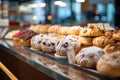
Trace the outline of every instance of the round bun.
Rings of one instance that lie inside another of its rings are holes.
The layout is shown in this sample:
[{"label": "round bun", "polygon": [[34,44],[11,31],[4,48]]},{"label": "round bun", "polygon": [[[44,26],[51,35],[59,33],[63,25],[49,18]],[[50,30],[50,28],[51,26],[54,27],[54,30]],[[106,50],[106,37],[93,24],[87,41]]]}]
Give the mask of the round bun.
[{"label": "round bun", "polygon": [[72,46],[75,52],[76,55],[78,52],[79,52],[81,44],[80,43],[77,39],[73,37],[68,36],[66,37],[59,41],[59,42],[56,47],[56,55],[63,56],[67,56],[68,47],[71,46]]},{"label": "round bun", "polygon": [[115,40],[119,40],[120,42],[120,30],[116,31],[113,33],[113,39]]},{"label": "round bun", "polygon": [[79,37],[79,40],[82,45],[84,45],[88,46],[92,45],[92,39],[94,38],[88,37]]},{"label": "round bun", "polygon": [[120,51],[120,42],[116,42],[118,43],[108,44],[109,45],[105,46],[104,51],[106,51],[108,53],[112,53],[116,51]]},{"label": "round bun", "polygon": [[105,53],[101,48],[93,46],[85,48],[83,48],[76,56],[76,61],[78,65],[89,68],[96,68],[97,61],[99,60],[101,56]]},{"label": "round bun", "polygon": [[42,40],[42,42],[41,47],[43,52],[50,53],[55,53],[56,51],[56,49],[55,49],[58,42],[59,41],[57,37],[55,37],[47,36],[46,39]]},{"label": "round bun", "polygon": [[93,39],[93,45],[95,46],[104,47],[109,44],[114,43],[114,41],[111,36],[106,36],[108,37],[104,36],[99,36],[101,37],[97,37]]},{"label": "round bun", "polygon": [[74,27],[69,27],[68,31],[67,29],[67,34],[73,34],[71,35],[75,34],[73,35],[79,35],[80,28],[82,27],[78,26],[72,26]]},{"label": "round bun", "polygon": [[79,36],[94,36],[92,37],[96,36],[100,36],[104,34],[103,33],[98,27],[90,26],[91,27],[86,27],[80,30]]},{"label": "round bun", "polygon": [[115,52],[111,54],[106,54],[101,57],[97,64],[97,69],[100,74],[111,77],[120,77],[120,51],[116,51],[118,52]]},{"label": "round bun", "polygon": [[31,42],[31,48],[41,50],[41,45],[40,47],[42,40],[43,39],[45,39],[43,38],[47,36],[48,35],[38,34],[40,35],[36,35],[32,37]]}]

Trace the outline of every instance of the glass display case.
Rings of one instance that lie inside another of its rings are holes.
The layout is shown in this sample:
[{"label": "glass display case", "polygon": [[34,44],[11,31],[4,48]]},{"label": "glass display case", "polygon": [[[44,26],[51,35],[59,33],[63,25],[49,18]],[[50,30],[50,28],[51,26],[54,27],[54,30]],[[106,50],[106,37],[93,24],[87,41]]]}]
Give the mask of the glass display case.
[{"label": "glass display case", "polygon": [[[61,60],[61,58],[57,58],[53,56],[46,53],[43,53],[39,51],[35,50],[32,49],[28,47],[24,47],[24,46],[18,43],[11,40],[0,40],[0,50],[4,50],[5,52],[9,52],[7,53],[12,55],[12,56],[17,58],[17,59],[22,61],[33,67],[39,71],[56,80],[118,80],[120,79],[115,79],[107,77],[104,76],[99,74],[99,73],[94,70],[91,70],[81,67],[71,64],[68,64],[67,59],[62,58]],[[1,53],[2,56],[1,57],[4,55],[5,55],[5,53]],[[32,75],[37,77],[37,75],[36,74]],[[16,62],[15,64],[13,60],[14,65],[16,65]],[[10,63],[6,63],[9,65],[10,65]],[[3,61],[3,59],[0,60]]]}]

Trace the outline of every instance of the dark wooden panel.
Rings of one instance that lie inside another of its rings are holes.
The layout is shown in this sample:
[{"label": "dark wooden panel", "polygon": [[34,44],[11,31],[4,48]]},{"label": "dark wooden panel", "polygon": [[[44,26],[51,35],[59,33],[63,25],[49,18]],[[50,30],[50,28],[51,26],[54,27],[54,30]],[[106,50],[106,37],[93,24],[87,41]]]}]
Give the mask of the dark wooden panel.
[{"label": "dark wooden panel", "polygon": [[54,80],[52,78],[41,72],[35,68],[28,64],[20,60],[13,55],[8,52],[7,51],[0,48],[0,60],[13,74],[20,80]]}]

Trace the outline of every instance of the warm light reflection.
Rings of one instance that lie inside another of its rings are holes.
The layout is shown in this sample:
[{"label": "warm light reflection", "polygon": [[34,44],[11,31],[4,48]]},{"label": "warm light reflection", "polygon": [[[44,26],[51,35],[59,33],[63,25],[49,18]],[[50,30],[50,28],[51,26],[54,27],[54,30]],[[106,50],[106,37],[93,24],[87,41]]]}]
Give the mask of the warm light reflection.
[{"label": "warm light reflection", "polygon": [[66,7],[67,5],[68,4],[62,1],[55,1],[54,4],[59,6],[62,7]]},{"label": "warm light reflection", "polygon": [[76,2],[85,2],[85,0],[76,0]]},{"label": "warm light reflection", "polygon": [[46,19],[51,20],[52,18],[52,16],[50,15],[46,17],[48,18]]},{"label": "warm light reflection", "polygon": [[31,8],[41,7],[45,7],[46,5],[46,3],[40,3],[36,4],[30,4],[26,7]]}]

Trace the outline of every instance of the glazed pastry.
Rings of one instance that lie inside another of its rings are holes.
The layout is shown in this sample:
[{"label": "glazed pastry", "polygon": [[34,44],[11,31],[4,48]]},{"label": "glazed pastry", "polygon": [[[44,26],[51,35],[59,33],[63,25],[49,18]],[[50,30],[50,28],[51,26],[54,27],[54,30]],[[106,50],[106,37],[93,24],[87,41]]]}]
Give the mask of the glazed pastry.
[{"label": "glazed pastry", "polygon": [[56,51],[56,49],[55,48],[59,40],[58,41],[57,37],[55,37],[47,36],[45,40],[45,37],[43,41],[42,39],[42,43],[41,46],[42,52],[51,53],[55,53]]},{"label": "glazed pastry", "polygon": [[103,35],[102,29],[101,31],[98,27],[90,26],[91,27],[86,27],[80,30],[79,36],[84,36],[91,37],[94,36],[92,37],[96,36],[100,36]]},{"label": "glazed pastry", "polygon": [[24,34],[22,33],[19,37],[21,43],[26,46],[30,46],[30,42],[32,37],[38,34],[30,30],[26,30],[28,31],[24,32]]},{"label": "glazed pastry", "polygon": [[118,52],[114,52],[111,54],[106,54],[101,57],[97,64],[97,69],[100,74],[111,77],[120,77],[120,51],[116,51]]},{"label": "glazed pastry", "polygon": [[41,34],[37,35],[36,35],[32,37],[31,42],[31,48],[41,50],[41,45],[40,47],[42,40],[45,38],[43,37],[47,37],[47,35]]},{"label": "glazed pastry", "polygon": [[80,26],[72,26],[74,27],[69,27],[68,31],[67,29],[67,34],[74,35],[79,35],[79,32],[81,28]]},{"label": "glazed pastry", "polygon": [[69,36],[70,37],[66,37],[59,41],[59,42],[56,47],[56,55],[63,56],[67,56],[68,47],[70,46],[73,47],[73,48],[75,52],[76,55],[78,52],[79,52],[81,44],[80,43],[77,39]]},{"label": "glazed pastry", "polygon": [[76,56],[76,61],[78,65],[89,68],[96,68],[97,61],[98,61],[103,54],[105,54],[105,53],[101,48],[93,46],[85,48],[83,48]]},{"label": "glazed pastry", "polygon": [[120,51],[120,42],[116,42],[118,43],[108,44],[109,45],[105,46],[104,51],[106,51],[108,53],[112,53],[116,51]]},{"label": "glazed pastry", "polygon": [[114,41],[111,36],[106,36],[108,37],[104,36],[99,36],[101,37],[97,37],[93,39],[93,45],[95,46],[104,47],[109,44],[114,43]]},{"label": "glazed pastry", "polygon": [[120,30],[116,31],[113,33],[113,39],[116,40],[120,41]]},{"label": "glazed pastry", "polygon": [[12,39],[16,41],[20,41],[19,37],[20,35],[25,33],[27,30],[20,30],[19,32],[14,35],[13,35]]},{"label": "glazed pastry", "polygon": [[91,37],[79,37],[79,40],[82,45],[84,45],[88,46],[92,45],[92,42],[93,38]]}]

